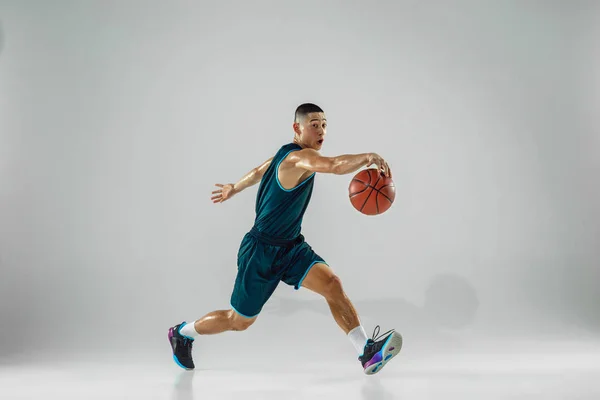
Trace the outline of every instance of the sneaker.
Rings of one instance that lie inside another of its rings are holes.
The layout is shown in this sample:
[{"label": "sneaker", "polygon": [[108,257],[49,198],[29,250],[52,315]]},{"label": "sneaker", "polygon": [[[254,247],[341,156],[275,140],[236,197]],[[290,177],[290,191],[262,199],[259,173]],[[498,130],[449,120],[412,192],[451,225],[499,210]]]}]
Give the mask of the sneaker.
[{"label": "sneaker", "polygon": [[393,330],[391,330],[379,336],[378,335],[380,327],[376,326],[372,338],[367,340],[367,342],[364,348],[363,355],[359,356],[359,360],[363,367],[365,374],[370,375],[377,373],[394,357],[400,352],[403,343],[402,336]]},{"label": "sneaker", "polygon": [[180,334],[180,328],[187,324],[184,320],[182,323],[170,328],[168,334],[168,338],[172,348],[174,361],[182,368],[189,370],[194,369],[195,367],[192,357],[192,350],[194,339],[190,337]]}]

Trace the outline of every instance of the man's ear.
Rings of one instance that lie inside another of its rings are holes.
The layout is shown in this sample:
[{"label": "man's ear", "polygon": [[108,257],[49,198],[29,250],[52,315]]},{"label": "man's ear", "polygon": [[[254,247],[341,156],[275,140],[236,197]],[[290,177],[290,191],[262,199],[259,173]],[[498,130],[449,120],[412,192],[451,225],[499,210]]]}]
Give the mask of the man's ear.
[{"label": "man's ear", "polygon": [[295,133],[299,135],[301,134],[300,127],[299,123],[295,122],[293,124],[293,129]]}]

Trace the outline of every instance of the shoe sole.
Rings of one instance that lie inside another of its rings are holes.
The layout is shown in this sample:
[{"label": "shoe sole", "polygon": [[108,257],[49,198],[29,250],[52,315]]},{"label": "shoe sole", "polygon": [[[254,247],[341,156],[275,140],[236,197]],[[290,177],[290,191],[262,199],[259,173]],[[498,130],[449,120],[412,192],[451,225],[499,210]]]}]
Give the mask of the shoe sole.
[{"label": "shoe sole", "polygon": [[[173,354],[173,359],[176,364],[180,367],[185,370],[193,370],[194,368],[185,367],[177,358],[175,354]],[[169,343],[173,352],[173,348],[172,341],[174,327],[169,329],[168,336]]]},{"label": "shoe sole", "polygon": [[377,373],[381,371],[386,364],[397,355],[398,355],[401,350],[403,344],[403,340],[401,335],[397,332],[393,332],[388,338],[384,344],[382,348],[372,359],[377,357],[379,354],[379,360],[371,365],[364,369],[364,373],[368,375],[372,375]]}]

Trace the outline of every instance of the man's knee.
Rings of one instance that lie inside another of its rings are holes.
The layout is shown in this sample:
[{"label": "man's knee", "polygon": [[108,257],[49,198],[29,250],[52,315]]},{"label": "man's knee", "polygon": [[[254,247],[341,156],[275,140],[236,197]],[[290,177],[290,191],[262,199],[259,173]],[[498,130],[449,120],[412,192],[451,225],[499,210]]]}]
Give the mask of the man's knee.
[{"label": "man's knee", "polygon": [[301,285],[321,295],[330,301],[336,301],[344,299],[345,295],[343,289],[342,283],[340,279],[331,269],[327,264],[321,263],[316,263],[309,272]]},{"label": "man's knee", "polygon": [[332,274],[332,275],[326,278],[324,295],[327,299],[334,300],[341,298],[345,295],[344,294],[341,279],[336,275]]},{"label": "man's knee", "polygon": [[242,316],[235,311],[230,309],[231,329],[234,331],[243,331],[249,328],[255,321],[257,317],[248,318]]}]

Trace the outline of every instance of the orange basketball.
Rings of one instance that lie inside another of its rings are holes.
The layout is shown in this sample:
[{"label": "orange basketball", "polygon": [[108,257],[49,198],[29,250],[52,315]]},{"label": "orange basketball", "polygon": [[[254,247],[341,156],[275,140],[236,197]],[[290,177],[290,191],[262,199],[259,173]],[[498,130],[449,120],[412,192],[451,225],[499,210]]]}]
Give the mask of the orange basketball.
[{"label": "orange basketball", "polygon": [[369,168],[358,172],[353,178],[349,186],[349,195],[350,201],[354,208],[365,215],[375,215],[382,214],[390,208],[395,199],[395,186],[393,180],[378,172],[377,168]]}]

